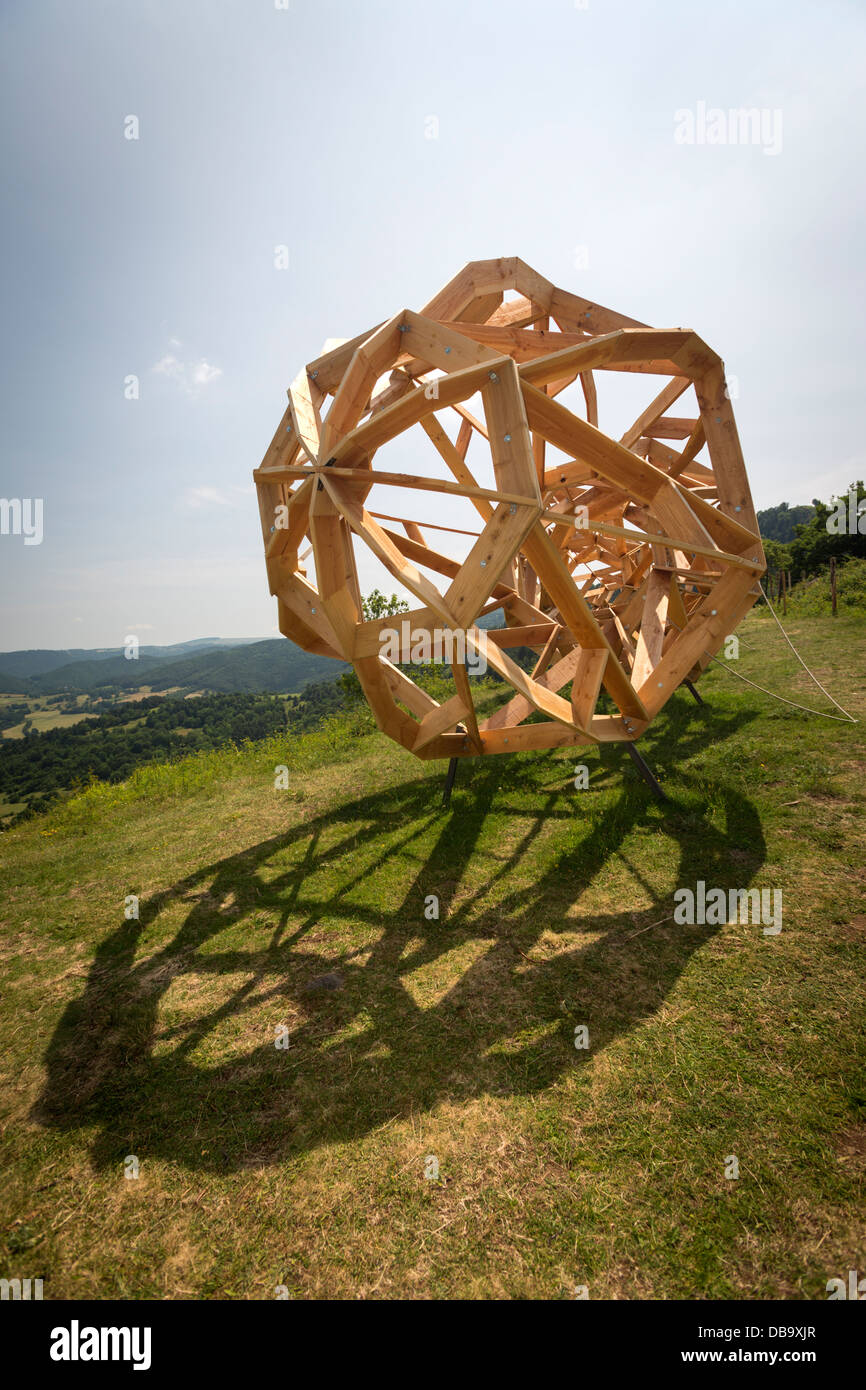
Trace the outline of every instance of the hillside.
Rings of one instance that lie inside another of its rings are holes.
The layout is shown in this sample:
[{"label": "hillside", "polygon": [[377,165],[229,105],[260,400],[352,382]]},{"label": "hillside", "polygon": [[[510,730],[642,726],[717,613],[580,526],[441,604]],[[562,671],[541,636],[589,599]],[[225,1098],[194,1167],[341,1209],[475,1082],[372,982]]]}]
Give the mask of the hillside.
[{"label": "hillside", "polygon": [[305,652],[284,638],[251,644],[228,652],[210,652],[178,661],[149,676],[148,681],[154,692],[176,686],[183,690],[204,689],[229,693],[242,692],[282,693],[300,690],[310,682],[335,678],[348,668],[345,663]]},{"label": "hillside", "polygon": [[762,537],[784,543],[790,542],[795,537],[797,525],[808,523],[815,514],[815,506],[806,504],[792,507],[785,501],[777,505],[762,510],[756,513]]},{"label": "hillside", "polygon": [[[145,687],[156,692],[174,689],[184,693],[201,690],[229,693],[252,692],[272,693],[293,692],[314,681],[338,676],[346,668],[344,663],[306,653],[283,638],[250,643],[237,641],[190,652],[194,644],[180,644],[185,650],[141,648],[137,659],[128,659],[119,651],[55,665],[26,677],[6,674],[3,664],[7,657],[29,657],[29,653],[0,654],[0,688],[4,693],[43,696],[57,693],[94,694]],[[19,660],[17,665],[21,670],[27,663]],[[59,654],[43,653],[44,658]]]},{"label": "hillside", "polygon": [[[127,659],[118,649],[58,652],[36,650],[0,653],[0,692],[41,697],[60,693],[96,695],[110,691],[143,688],[156,692],[175,690],[182,694],[201,690],[226,693],[294,693],[316,681],[333,680],[348,669],[345,663],[307,653],[282,637],[255,642],[244,639],[201,639],[168,647],[141,646],[137,660]],[[502,610],[496,610],[482,618],[479,625],[488,628],[502,626]]]},{"label": "hillside", "polygon": [[[578,1284],[593,1298],[825,1299],[826,1280],[862,1266],[862,1188],[866,1166],[864,971],[865,727],[804,716],[713,667],[701,683],[702,707],[680,690],[640,743],[671,799],[657,805],[616,746],[461,763],[449,812],[440,808],[444,766],[420,763],[374,731],[365,708],[299,738],[282,737],[140,769],[122,786],[99,785],[0,837],[6,891],[0,916],[4,1006],[0,1019],[2,1277],[45,1277],[45,1298],[270,1299],[280,1285],[294,1298],[572,1298]],[[793,619],[792,637],[837,700],[865,718],[866,619]],[[672,894],[700,880],[714,886],[782,890],[784,930],[768,937],[754,924],[676,926]],[[791,655],[767,612],[743,624],[740,673],[818,709],[830,709]],[[574,790],[575,763],[589,767],[589,789]],[[123,1179],[129,1155],[140,1164],[137,1180]],[[288,789],[274,786],[279,765],[288,767]]]},{"label": "hillside", "polygon": [[[0,681],[4,681],[7,676],[23,679],[34,676],[40,676],[68,665],[103,661],[118,656],[118,647],[109,648],[53,650],[45,649],[34,649],[0,652]],[[205,650],[243,645],[247,639],[202,638],[166,646],[142,645],[140,651],[142,656],[160,658],[167,660]],[[9,688],[3,683],[3,690]]]}]

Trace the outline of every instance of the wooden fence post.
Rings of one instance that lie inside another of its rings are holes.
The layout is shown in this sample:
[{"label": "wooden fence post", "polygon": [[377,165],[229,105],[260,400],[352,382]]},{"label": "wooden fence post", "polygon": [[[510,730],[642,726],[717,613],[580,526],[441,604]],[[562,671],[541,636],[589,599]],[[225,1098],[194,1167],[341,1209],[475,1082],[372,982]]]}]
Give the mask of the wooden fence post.
[{"label": "wooden fence post", "polygon": [[830,560],[830,572],[831,594],[832,614],[835,618],[837,614],[837,590],[836,567],[836,560],[834,555]]}]

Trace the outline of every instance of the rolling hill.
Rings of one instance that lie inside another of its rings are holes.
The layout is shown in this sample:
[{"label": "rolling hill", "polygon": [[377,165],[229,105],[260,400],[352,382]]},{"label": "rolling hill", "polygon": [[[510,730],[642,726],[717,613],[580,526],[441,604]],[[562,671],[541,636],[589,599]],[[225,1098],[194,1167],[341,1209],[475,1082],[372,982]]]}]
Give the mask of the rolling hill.
[{"label": "rolling hill", "polygon": [[342,663],[306,653],[282,638],[257,642],[231,641],[180,644],[170,648],[141,648],[138,660],[130,660],[117,652],[83,652],[79,660],[50,662],[52,657],[74,656],[73,652],[0,653],[0,689],[3,693],[42,696],[60,693],[83,694],[148,687],[158,693],[172,688],[184,693],[201,690],[229,693],[250,692],[276,693],[295,692],[312,682],[338,676],[347,667]]}]

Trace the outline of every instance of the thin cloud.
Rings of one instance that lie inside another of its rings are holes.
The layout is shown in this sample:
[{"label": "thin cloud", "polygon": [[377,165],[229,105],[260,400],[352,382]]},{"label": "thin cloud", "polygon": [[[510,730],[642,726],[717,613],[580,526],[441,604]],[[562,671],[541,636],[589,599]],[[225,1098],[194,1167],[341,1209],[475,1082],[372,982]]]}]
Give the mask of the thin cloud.
[{"label": "thin cloud", "polygon": [[192,368],[192,377],[194,385],[206,385],[211,381],[222,375],[222,369],[211,365],[203,360]]},{"label": "thin cloud", "polygon": [[[191,395],[204,388],[223,374],[222,369],[203,358],[197,361],[187,362],[180,359],[173,351],[166,354],[150,368],[154,374],[160,375],[171,381],[187,394]],[[179,349],[182,345],[179,339],[170,338],[170,347]]]},{"label": "thin cloud", "polygon": [[196,508],[213,505],[224,506],[230,505],[230,500],[224,493],[210,486],[200,486],[187,489],[184,495],[184,502],[189,506]]}]

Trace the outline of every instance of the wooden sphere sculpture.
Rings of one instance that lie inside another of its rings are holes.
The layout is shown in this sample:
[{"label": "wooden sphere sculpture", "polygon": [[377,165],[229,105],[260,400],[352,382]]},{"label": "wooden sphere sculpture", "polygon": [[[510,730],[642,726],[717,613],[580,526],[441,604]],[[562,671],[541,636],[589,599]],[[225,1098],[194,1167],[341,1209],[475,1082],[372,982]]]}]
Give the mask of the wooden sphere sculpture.
[{"label": "wooden sphere sculpture", "polygon": [[[280,631],[305,650],[351,662],[381,730],[421,758],[434,759],[637,739],[679,685],[698,676],[757,597],[765,563],[722,361],[692,330],[657,330],[556,287],[517,258],[471,262],[418,313],[404,310],[354,339],[334,341],[301,372],[288,391],[288,406],[256,477],[271,592],[277,597]],[[462,635],[450,662],[454,693],[439,704],[383,652],[383,637],[393,629]],[[357,570],[357,546],[366,547],[418,605],[395,617],[365,621]],[[649,403],[618,439],[599,426],[599,373],[626,373],[646,387]],[[512,687],[512,697],[485,720],[478,719],[467,669],[483,650],[488,667]],[[376,456],[393,440],[406,454],[418,452],[405,436],[412,429],[426,451],[423,471],[389,471]],[[506,626],[484,632],[476,620],[500,608]],[[520,646],[536,653],[529,673],[507,654]],[[688,393],[693,403],[682,414],[668,413]],[[472,526],[454,524],[460,507]],[[596,709],[603,688],[606,713]]]}]

